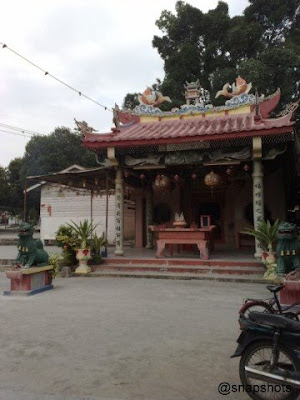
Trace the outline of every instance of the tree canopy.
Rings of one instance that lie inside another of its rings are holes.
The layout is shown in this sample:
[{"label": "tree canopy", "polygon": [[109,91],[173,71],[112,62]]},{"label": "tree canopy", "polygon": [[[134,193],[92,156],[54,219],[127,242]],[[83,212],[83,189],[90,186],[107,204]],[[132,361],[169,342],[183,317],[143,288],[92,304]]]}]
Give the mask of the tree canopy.
[{"label": "tree canopy", "polygon": [[[46,136],[33,136],[27,144],[25,150],[25,155],[21,158],[16,158],[11,161],[7,168],[0,167],[0,207],[9,210],[14,214],[21,214],[23,207],[23,193],[25,178],[29,176],[41,175],[60,171],[74,164],[78,164],[84,167],[92,167],[97,165],[94,153],[87,149],[81,146],[81,135],[76,128],[73,132],[69,129],[64,127],[58,127],[50,134]],[[28,196],[28,208],[39,210],[39,191],[33,191]]]},{"label": "tree canopy", "polygon": [[[299,0],[249,0],[249,5],[241,16],[230,17],[227,4],[220,0],[217,7],[205,13],[187,3],[180,1],[176,2],[175,14],[164,9],[156,23],[161,32],[161,36],[155,35],[152,42],[153,46],[158,52],[164,62],[165,76],[158,88],[165,94],[170,96],[173,102],[163,107],[174,107],[185,103],[182,94],[184,81],[194,81],[199,79],[202,86],[210,91],[213,100],[216,93],[227,82],[232,83],[239,74],[248,82],[252,82],[254,88],[266,95],[271,94],[280,86],[282,93],[282,106],[298,98],[300,93],[299,75],[300,53],[300,9]],[[126,99],[130,99],[128,105],[133,104],[132,98],[133,94],[127,94]],[[225,100],[217,99],[213,103],[217,105]]]},{"label": "tree canopy", "polygon": [[50,135],[44,136],[35,136],[30,140],[26,146],[23,162],[23,176],[39,175],[51,173],[60,171],[68,167],[73,164],[78,164],[87,167],[91,167],[96,165],[95,157],[93,153],[81,146],[81,135],[78,131],[71,132],[69,128],[59,127],[54,130]]}]

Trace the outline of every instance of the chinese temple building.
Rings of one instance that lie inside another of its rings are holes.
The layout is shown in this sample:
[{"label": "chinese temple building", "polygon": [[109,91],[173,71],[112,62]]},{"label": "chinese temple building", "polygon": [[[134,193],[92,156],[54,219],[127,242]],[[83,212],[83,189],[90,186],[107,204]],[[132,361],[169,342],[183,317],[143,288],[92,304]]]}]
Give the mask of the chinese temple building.
[{"label": "chinese temple building", "polygon": [[[270,117],[280,100],[280,90],[267,97],[250,94],[251,85],[239,77],[229,93],[228,83],[216,95],[229,97],[224,106],[213,107],[209,103],[209,94],[196,82],[186,83],[185,88],[186,104],[169,112],[163,112],[157,106],[171,99],[149,88],[139,96],[139,105],[132,110],[120,110],[117,106],[114,110],[114,127],[110,133],[98,133],[83,127],[83,145],[97,153],[98,163],[115,172],[115,186],[116,202],[115,206],[116,240],[115,254],[124,255],[123,240],[123,199],[130,197],[136,201],[136,224],[135,241],[136,247],[152,247],[155,227],[159,229],[170,228],[181,219],[183,233],[177,235],[183,237],[185,229],[195,229],[210,225],[214,225],[214,241],[233,248],[239,247],[243,238],[241,232],[245,227],[256,226],[265,219],[273,220],[286,218],[288,208],[293,200],[292,187],[296,177],[294,147],[294,127],[293,114],[298,104],[291,104],[280,116]],[[256,256],[261,253],[259,243],[255,243]]]}]

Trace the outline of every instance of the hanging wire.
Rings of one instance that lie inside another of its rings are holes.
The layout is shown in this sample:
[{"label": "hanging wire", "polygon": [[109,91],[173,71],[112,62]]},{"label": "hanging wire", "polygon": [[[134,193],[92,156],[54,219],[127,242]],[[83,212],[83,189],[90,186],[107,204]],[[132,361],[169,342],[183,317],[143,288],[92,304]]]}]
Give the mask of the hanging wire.
[{"label": "hanging wire", "polygon": [[2,123],[0,123],[0,128],[4,127],[6,129],[10,129],[14,131],[19,131],[24,134],[33,135],[37,135],[41,136],[44,135],[38,132],[22,128],[6,124]]},{"label": "hanging wire", "polygon": [[0,128],[0,132],[2,132],[16,135],[21,136],[28,138],[31,138],[32,136],[32,135],[24,133],[16,132],[9,131],[1,129]]},{"label": "hanging wire", "polygon": [[6,49],[10,51],[16,55],[36,68],[43,72],[45,76],[49,76],[76,93],[80,96],[85,98],[96,104],[101,107],[105,110],[112,112],[113,111],[109,108],[105,106],[78,90],[72,87],[72,86],[58,78],[53,75],[39,66],[22,55],[5,44],[1,42],[0,41],[0,45],[1,45],[3,49]]}]

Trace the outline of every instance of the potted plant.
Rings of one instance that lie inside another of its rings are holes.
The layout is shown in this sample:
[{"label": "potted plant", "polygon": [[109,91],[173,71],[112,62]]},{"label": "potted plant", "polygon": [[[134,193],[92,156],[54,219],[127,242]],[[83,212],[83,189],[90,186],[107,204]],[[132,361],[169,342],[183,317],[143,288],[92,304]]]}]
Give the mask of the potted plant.
[{"label": "potted plant", "polygon": [[101,248],[105,246],[107,246],[107,241],[103,232],[101,236],[98,237],[96,233],[92,236],[91,242],[91,246],[92,258],[91,263],[96,265],[101,263],[102,259],[101,256]]},{"label": "potted plant", "polygon": [[265,264],[265,260],[270,257],[275,256],[274,246],[277,240],[277,231],[279,223],[278,218],[273,225],[269,221],[265,221],[260,224],[257,229],[246,228],[241,232],[253,236],[258,240],[261,246],[262,250],[262,260]]},{"label": "potted plant", "polygon": [[73,231],[78,238],[80,242],[79,248],[76,251],[76,257],[79,262],[79,266],[76,268],[75,273],[78,274],[86,274],[90,272],[91,268],[87,265],[87,261],[91,258],[91,255],[89,239],[91,238],[92,234],[96,227],[96,225],[94,225],[86,219],[78,224],[76,224],[73,220],[71,224],[67,224]]},{"label": "potted plant", "polygon": [[57,246],[62,248],[63,252],[63,264],[70,267],[76,265],[76,249],[80,247],[80,241],[78,237],[74,232],[72,227],[65,225],[61,225],[58,229],[55,237]]}]

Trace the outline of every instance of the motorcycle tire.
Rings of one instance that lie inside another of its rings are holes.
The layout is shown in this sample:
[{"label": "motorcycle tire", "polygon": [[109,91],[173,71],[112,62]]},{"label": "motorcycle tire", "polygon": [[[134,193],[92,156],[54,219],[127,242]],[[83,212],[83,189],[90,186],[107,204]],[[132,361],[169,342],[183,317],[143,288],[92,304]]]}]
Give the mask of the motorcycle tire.
[{"label": "motorcycle tire", "polygon": [[240,309],[239,313],[247,318],[248,317],[250,312],[262,312],[270,314],[275,314],[275,310],[269,305],[265,302],[264,301],[254,300],[255,301],[250,301],[244,304],[244,306]]},{"label": "motorcycle tire", "polygon": [[[263,340],[254,343],[248,347],[242,356],[240,361],[239,370],[240,378],[244,389],[248,389],[247,394],[254,400],[271,400],[275,399],[282,400],[296,400],[300,394],[300,390],[293,388],[288,384],[273,383],[249,377],[245,369],[246,366],[258,368],[258,363],[270,361],[272,353],[272,341],[267,341]],[[278,343],[279,355],[279,364],[289,365],[289,371],[300,371],[300,362],[293,352],[293,351]],[[256,356],[257,358],[256,364],[252,358]],[[279,393],[282,395],[279,398]]]}]

